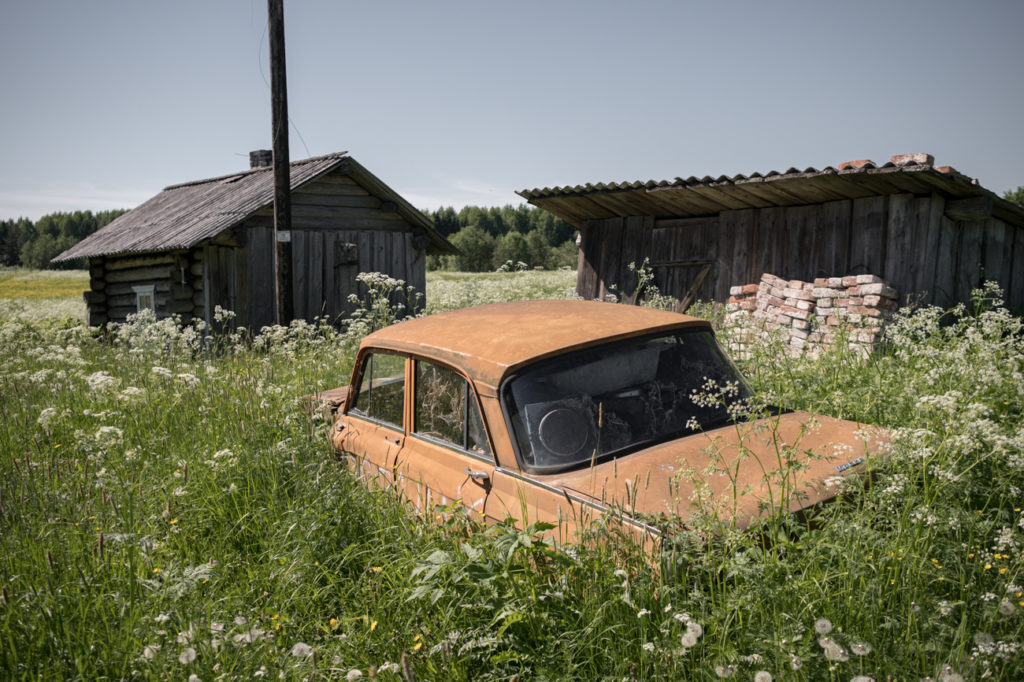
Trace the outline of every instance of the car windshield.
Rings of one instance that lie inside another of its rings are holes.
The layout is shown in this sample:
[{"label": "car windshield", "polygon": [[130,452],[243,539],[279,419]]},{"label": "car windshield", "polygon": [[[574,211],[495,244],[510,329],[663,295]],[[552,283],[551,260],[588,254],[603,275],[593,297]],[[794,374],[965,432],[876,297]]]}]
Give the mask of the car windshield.
[{"label": "car windshield", "polygon": [[645,446],[727,423],[730,419],[729,407],[749,397],[749,389],[719,347],[710,329],[690,329],[582,350],[520,370],[503,384],[502,396],[523,466],[538,473],[559,471],[609,455],[623,454]]}]

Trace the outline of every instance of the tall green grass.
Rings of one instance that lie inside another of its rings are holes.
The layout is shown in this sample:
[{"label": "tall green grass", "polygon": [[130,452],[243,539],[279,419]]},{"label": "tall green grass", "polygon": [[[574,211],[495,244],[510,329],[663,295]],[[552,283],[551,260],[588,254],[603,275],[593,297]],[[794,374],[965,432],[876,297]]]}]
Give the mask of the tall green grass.
[{"label": "tall green grass", "polygon": [[[923,309],[898,318],[883,352],[867,358],[838,349],[813,357],[786,358],[769,338],[748,347],[741,366],[769,401],[893,428],[891,455],[812,518],[777,517],[759,532],[703,534],[700,518],[684,528],[665,520],[671,551],[653,560],[621,537],[614,523],[595,523],[588,543],[554,548],[538,528],[478,527],[454,508],[417,518],[389,490],[368,490],[335,461],[323,437],[324,425],[304,415],[301,397],[348,380],[356,342],[369,326],[340,331],[298,323],[252,338],[223,332],[204,345],[200,332],[144,317],[104,337],[75,323],[8,317],[0,323],[0,677],[7,679],[358,679],[697,679],[999,679],[1022,679],[1024,496],[1024,341],[1020,319],[1007,313],[983,291],[974,309]],[[506,279],[451,280],[462,289],[438,308],[472,299],[515,300],[527,273],[499,273]],[[722,318],[718,332],[727,339],[744,331]]]}]

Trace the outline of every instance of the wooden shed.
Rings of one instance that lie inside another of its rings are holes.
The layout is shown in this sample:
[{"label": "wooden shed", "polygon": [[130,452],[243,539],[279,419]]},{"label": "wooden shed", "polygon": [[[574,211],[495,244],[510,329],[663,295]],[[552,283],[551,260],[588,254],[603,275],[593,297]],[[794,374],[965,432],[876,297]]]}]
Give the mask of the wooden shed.
[{"label": "wooden shed", "polygon": [[[89,259],[90,290],[85,293],[90,326],[125,321],[128,315],[149,307],[160,317],[178,313],[186,321],[199,318],[209,323],[217,306],[237,313],[235,323],[256,331],[274,322],[273,227],[274,180],[270,152],[252,152],[250,169],[232,175],[174,185],[94,233],[52,260]],[[356,274],[375,271],[400,279],[424,293],[427,253],[456,253],[455,248],[433,229],[430,220],[345,152],[293,162],[289,167],[292,196],[292,230],[277,239],[290,240],[293,318],[335,320],[352,308],[347,295],[358,292]]]},{"label": "wooden shed", "polygon": [[997,280],[1005,291],[1008,307],[1024,312],[1024,209],[1005,200],[948,166],[936,166],[930,154],[897,155],[882,166],[865,159],[832,167],[741,175],[523,190],[519,195],[580,229],[577,293],[586,298],[603,298],[613,286],[632,296],[637,279],[627,266],[649,258],[660,290],[678,299],[726,301],[731,286],[757,282],[765,271],[786,279],[811,281],[818,277],[863,274],[877,274],[897,289],[902,299],[944,306],[969,299],[970,290],[985,280]]}]

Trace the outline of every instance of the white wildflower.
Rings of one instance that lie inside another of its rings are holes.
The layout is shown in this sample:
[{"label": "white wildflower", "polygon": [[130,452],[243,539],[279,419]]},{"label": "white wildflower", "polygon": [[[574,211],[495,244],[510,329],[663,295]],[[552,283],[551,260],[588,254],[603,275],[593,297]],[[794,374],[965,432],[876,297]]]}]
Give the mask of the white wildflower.
[{"label": "white wildflower", "polygon": [[41,412],[37,420],[37,423],[45,428],[53,419],[57,414],[56,408],[48,407]]},{"label": "white wildflower", "polygon": [[642,646],[643,650],[649,652],[653,652],[655,649],[655,644],[652,642],[645,642]]},{"label": "white wildflower", "polygon": [[357,669],[352,669],[347,672],[346,677],[347,682],[351,682],[358,679],[362,678],[363,676],[361,671]]},{"label": "white wildflower", "polygon": [[169,369],[159,366],[154,366],[151,368],[151,372],[159,376],[170,379],[174,376],[173,372]]},{"label": "white wildflower", "polygon": [[143,389],[133,386],[127,386],[120,392],[119,397],[122,400],[130,402],[143,395],[144,393]]},{"label": "white wildflower", "polygon": [[103,391],[115,388],[120,383],[120,379],[111,375],[105,371],[98,371],[86,377],[86,381],[90,388],[95,391]]},{"label": "white wildflower", "polygon": [[95,440],[102,446],[109,447],[123,443],[123,432],[120,428],[112,426],[101,426],[97,431],[95,435]]}]

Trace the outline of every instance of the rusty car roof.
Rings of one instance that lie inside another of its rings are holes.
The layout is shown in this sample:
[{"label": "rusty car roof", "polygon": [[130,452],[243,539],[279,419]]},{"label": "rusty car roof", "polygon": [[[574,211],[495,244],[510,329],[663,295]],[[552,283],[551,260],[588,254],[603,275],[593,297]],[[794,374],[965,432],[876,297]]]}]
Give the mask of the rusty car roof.
[{"label": "rusty car roof", "polygon": [[364,339],[362,346],[400,351],[433,358],[460,369],[477,382],[496,388],[505,375],[526,363],[574,349],[659,331],[695,326],[711,326],[706,321],[677,313],[637,306],[595,301],[565,300],[541,300],[491,304],[451,311],[408,320],[374,332]]}]

